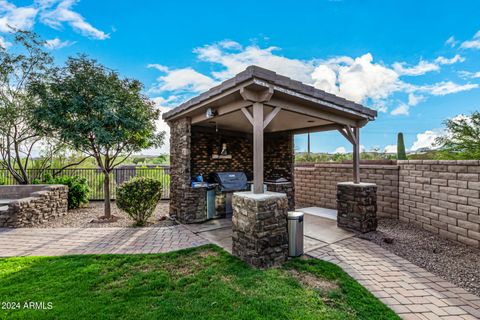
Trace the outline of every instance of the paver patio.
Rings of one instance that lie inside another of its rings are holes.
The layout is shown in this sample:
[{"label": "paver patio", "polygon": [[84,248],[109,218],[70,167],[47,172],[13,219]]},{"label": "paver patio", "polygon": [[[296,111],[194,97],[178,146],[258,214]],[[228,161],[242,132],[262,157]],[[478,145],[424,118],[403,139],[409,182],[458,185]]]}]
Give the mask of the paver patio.
[{"label": "paver patio", "polygon": [[148,228],[68,228],[34,229],[27,228],[11,229],[0,228],[0,257],[15,256],[38,255],[96,254],[118,253],[122,254],[135,253],[158,253],[171,251],[203,245],[210,242],[206,239],[191,232],[182,225],[159,228],[154,227]]},{"label": "paver patio", "polygon": [[317,248],[307,253],[310,256],[337,264],[404,319],[480,319],[480,298],[453,284],[444,280],[371,242],[353,237]]}]

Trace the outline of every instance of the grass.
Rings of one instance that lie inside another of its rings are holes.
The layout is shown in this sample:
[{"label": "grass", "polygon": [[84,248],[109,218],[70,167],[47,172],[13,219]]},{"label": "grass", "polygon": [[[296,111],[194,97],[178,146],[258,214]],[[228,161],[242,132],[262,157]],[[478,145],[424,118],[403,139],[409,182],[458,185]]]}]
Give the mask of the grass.
[{"label": "grass", "polygon": [[[282,267],[265,270],[254,269],[216,246],[209,245],[194,249],[190,249],[164,254],[136,255],[84,255],[57,257],[29,257],[7,258],[0,260],[0,302],[21,302],[21,310],[0,310],[0,319],[181,319],[399,319],[394,313],[338,267],[330,263],[313,259],[294,259]],[[52,310],[24,309],[23,304],[27,301],[52,303]]]}]

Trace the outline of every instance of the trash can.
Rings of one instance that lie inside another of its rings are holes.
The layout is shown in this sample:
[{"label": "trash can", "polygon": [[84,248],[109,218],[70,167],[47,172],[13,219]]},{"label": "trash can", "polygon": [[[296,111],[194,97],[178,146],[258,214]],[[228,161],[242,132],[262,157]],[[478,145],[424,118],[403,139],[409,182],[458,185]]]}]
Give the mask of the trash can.
[{"label": "trash can", "polygon": [[289,247],[289,251],[288,255],[291,257],[295,257],[299,256],[303,254],[303,244],[304,222],[303,224],[304,218],[304,213],[300,212],[290,211],[287,218],[288,220],[288,231]]}]

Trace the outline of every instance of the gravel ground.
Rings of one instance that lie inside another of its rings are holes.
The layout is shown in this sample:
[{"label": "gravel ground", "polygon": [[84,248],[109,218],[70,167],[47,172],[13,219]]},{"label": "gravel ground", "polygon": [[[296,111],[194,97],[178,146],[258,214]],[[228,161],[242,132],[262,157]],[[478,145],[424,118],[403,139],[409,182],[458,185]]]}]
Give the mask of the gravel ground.
[{"label": "gravel ground", "polygon": [[[474,294],[480,297],[480,250],[441,238],[437,235],[424,230],[413,224],[403,222],[391,219],[380,219],[377,231],[359,235],[359,237],[369,240],[423,268],[434,274],[441,277]],[[383,240],[386,238],[394,239],[392,243],[388,243]]]},{"label": "gravel ground", "polygon": [[[124,227],[133,227],[133,220],[124,212],[118,209],[114,201],[112,203],[112,214],[119,218],[118,221],[105,223],[93,223],[90,221],[94,220],[103,215],[103,202],[99,201],[91,201],[86,207],[70,210],[67,215],[56,219],[48,221],[42,224],[34,226],[33,228],[65,228],[72,227],[95,228]],[[168,201],[159,203],[154,214],[149,218],[147,227],[148,226],[162,227],[175,225],[176,223],[168,218]]]}]

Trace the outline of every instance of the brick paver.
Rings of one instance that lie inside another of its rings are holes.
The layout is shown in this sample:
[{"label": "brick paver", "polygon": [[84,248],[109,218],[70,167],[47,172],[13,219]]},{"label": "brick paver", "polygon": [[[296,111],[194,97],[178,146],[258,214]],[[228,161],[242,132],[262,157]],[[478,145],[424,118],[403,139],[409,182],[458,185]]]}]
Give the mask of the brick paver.
[{"label": "brick paver", "polygon": [[442,279],[371,242],[357,238],[349,238],[307,252],[310,256],[335,263],[341,267],[355,279],[404,319],[480,319],[480,298],[449,282]]},{"label": "brick paver", "polygon": [[203,245],[209,243],[206,239],[192,232],[182,225],[168,227],[134,228],[63,228],[41,229],[26,228],[12,229],[0,228],[0,257],[36,255],[47,255],[88,254],[98,254],[119,253],[123,254],[142,253],[160,253]]}]

